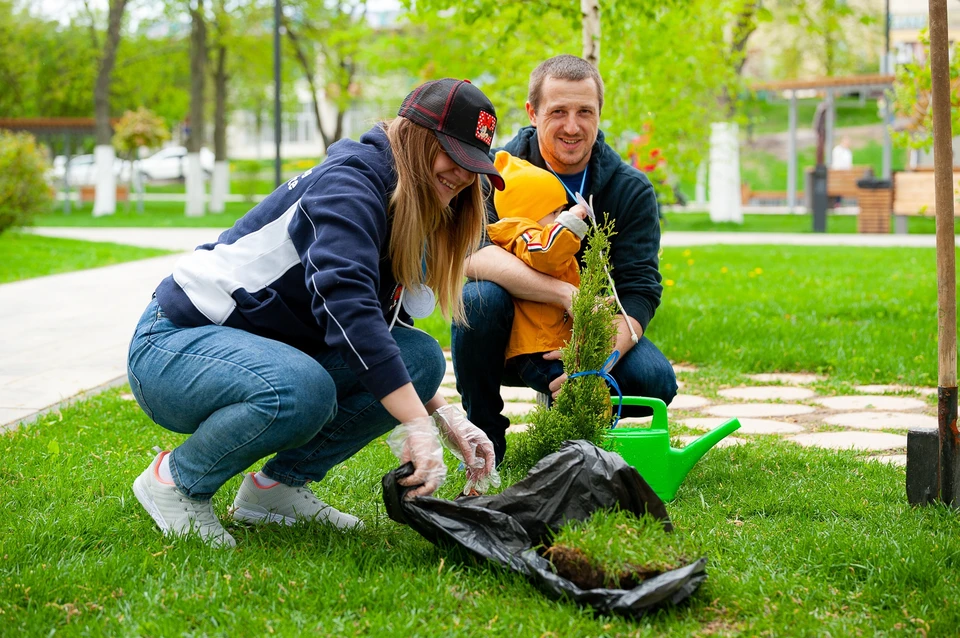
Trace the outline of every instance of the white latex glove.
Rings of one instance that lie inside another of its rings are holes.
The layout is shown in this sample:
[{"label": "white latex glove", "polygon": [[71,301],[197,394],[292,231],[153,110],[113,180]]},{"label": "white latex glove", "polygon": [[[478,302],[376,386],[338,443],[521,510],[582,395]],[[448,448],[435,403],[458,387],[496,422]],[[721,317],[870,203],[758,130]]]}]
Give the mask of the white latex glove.
[{"label": "white latex glove", "polygon": [[440,431],[440,439],[451,453],[463,462],[466,468],[467,480],[463,493],[468,494],[473,490],[482,493],[500,485],[500,477],[495,468],[495,455],[493,445],[485,433],[469,421],[460,409],[452,405],[444,405],[437,409],[433,416]]},{"label": "white latex glove", "polygon": [[439,433],[432,417],[424,416],[402,423],[393,430],[387,440],[388,446],[401,463],[412,462],[416,471],[411,476],[397,480],[399,484],[407,487],[419,485],[417,489],[408,491],[405,496],[407,500],[420,496],[430,496],[444,483],[447,469],[443,459],[443,449],[438,437]]}]

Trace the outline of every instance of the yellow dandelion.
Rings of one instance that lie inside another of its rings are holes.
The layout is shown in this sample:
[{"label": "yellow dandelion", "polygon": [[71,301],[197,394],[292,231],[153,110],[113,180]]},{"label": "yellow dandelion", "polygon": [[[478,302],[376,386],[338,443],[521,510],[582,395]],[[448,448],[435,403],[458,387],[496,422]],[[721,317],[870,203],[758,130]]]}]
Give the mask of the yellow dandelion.
[{"label": "yellow dandelion", "polygon": [[721,267],[720,272],[726,274],[724,273],[728,273],[728,269],[725,265],[724,267]]},{"label": "yellow dandelion", "polygon": [[687,257],[691,255],[692,254],[690,250],[688,249],[681,254],[685,257]]},{"label": "yellow dandelion", "polygon": [[762,268],[758,267],[757,267],[754,272],[757,274],[762,274],[763,272]]},{"label": "yellow dandelion", "polygon": [[663,283],[667,286],[673,286],[675,282],[671,279],[666,279]]},{"label": "yellow dandelion", "polygon": [[663,265],[663,269],[666,270],[672,270],[673,268],[672,264],[667,263]]},{"label": "yellow dandelion", "polygon": [[692,265],[694,264],[694,260],[692,259],[688,259],[687,262],[688,265]]}]

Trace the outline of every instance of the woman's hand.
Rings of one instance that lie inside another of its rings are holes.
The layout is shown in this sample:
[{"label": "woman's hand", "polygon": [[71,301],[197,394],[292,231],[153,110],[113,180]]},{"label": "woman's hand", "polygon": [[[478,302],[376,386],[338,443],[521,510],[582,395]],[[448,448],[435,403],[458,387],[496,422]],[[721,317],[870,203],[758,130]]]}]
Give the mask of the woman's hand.
[{"label": "woman's hand", "polygon": [[410,499],[420,496],[430,496],[444,483],[447,469],[443,459],[442,447],[439,438],[439,432],[432,417],[422,416],[405,422],[395,428],[386,441],[391,450],[401,463],[412,462],[415,470],[413,474],[397,481],[401,486],[421,486],[407,492],[405,498]]},{"label": "woman's hand", "polygon": [[468,494],[472,488],[483,494],[492,486],[499,486],[500,478],[495,469],[495,455],[493,445],[485,433],[469,421],[460,409],[451,405],[445,405],[435,410],[434,419],[440,432],[440,437],[448,449],[464,463],[468,480],[463,492]]}]

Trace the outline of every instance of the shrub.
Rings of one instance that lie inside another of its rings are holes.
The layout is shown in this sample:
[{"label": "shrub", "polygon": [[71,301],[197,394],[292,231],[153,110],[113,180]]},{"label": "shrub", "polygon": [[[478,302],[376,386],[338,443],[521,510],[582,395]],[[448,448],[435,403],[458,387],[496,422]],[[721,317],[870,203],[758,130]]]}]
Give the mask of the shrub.
[{"label": "shrub", "polygon": [[[518,437],[507,453],[504,461],[507,465],[520,471],[526,471],[547,455],[559,450],[564,441],[582,439],[599,445],[612,423],[610,392],[605,381],[595,374],[567,379],[550,410],[540,406],[531,415],[531,429]],[[585,251],[579,290],[574,296],[572,307],[573,328],[571,339],[561,350],[564,370],[570,375],[580,372],[600,370],[612,352],[616,333],[615,323],[616,309],[606,301],[611,294],[608,279],[610,237],[614,234],[612,224],[605,221],[603,225],[591,228],[587,235],[588,247]]]},{"label": "shrub", "polygon": [[44,177],[49,167],[45,154],[37,144],[35,138],[31,134],[0,131],[0,235],[8,228],[28,225],[34,216],[48,210],[53,198],[51,188]]}]

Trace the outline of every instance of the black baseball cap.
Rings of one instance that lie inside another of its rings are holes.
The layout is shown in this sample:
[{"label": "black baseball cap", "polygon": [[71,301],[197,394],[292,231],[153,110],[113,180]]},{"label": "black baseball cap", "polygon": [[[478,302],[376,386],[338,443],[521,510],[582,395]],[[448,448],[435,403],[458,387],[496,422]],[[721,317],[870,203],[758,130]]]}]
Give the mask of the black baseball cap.
[{"label": "black baseball cap", "polygon": [[489,156],[497,121],[494,107],[487,97],[467,80],[448,79],[427,82],[413,90],[404,100],[398,112],[399,116],[406,118],[419,125],[434,131],[445,151],[459,166],[471,172],[487,175],[494,187],[503,191],[504,182]]}]

